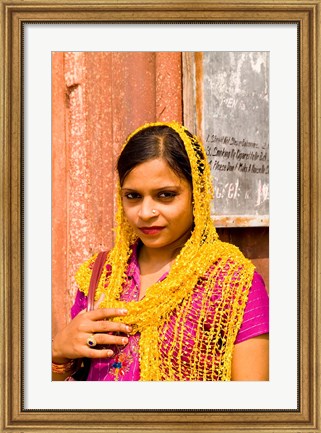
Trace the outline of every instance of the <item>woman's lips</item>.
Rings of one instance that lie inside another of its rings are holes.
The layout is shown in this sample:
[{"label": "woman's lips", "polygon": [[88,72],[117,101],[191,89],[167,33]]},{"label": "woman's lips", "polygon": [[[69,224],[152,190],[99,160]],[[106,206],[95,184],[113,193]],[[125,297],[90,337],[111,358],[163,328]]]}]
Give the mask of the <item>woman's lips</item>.
[{"label": "woman's lips", "polygon": [[139,230],[146,235],[155,235],[159,233],[160,231],[164,229],[164,227],[158,226],[155,226],[151,227],[140,227]]}]

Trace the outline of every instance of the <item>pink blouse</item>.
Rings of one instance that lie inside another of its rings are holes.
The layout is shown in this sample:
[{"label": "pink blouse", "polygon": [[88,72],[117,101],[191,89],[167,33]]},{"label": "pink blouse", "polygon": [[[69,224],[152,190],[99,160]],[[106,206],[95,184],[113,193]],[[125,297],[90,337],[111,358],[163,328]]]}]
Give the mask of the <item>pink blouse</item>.
[{"label": "pink blouse", "polygon": [[[139,360],[139,333],[129,337],[129,343],[125,346],[115,346],[111,347],[115,354],[113,358],[92,359],[90,370],[87,381],[138,381],[140,377]],[[269,302],[267,292],[262,277],[255,271],[253,278],[252,285],[249,291],[248,299],[244,313],[243,320],[235,342],[237,344],[246,340],[269,332]],[[121,300],[128,301],[137,301],[139,296],[140,278],[140,272],[137,255],[137,247],[134,247],[131,255],[127,272],[128,278],[131,283],[126,286],[121,296]],[[71,317],[73,318],[81,311],[87,308],[87,298],[84,293],[78,290],[74,304],[71,310]],[[160,278],[159,282],[167,277],[167,272]],[[187,328],[190,325],[186,323]]]}]

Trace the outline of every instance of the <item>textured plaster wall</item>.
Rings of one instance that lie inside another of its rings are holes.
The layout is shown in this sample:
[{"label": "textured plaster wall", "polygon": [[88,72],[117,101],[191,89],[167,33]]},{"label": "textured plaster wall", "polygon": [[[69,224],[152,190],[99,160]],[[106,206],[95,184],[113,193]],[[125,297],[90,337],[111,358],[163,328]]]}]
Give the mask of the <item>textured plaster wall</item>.
[{"label": "textured plaster wall", "polygon": [[114,208],[115,164],[122,144],[129,133],[145,122],[182,120],[181,53],[101,53],[78,53],[53,53],[52,58],[52,214],[52,303],[53,334],[66,323],[76,290],[74,275],[77,268],[82,261],[98,250],[111,248],[113,242],[112,235]]}]

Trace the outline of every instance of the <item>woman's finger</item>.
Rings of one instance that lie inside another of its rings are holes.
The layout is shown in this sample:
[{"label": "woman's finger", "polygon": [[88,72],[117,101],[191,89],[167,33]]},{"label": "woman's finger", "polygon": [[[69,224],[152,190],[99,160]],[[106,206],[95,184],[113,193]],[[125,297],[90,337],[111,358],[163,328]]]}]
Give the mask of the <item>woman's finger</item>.
[{"label": "woman's finger", "polygon": [[126,309],[108,308],[98,308],[98,309],[91,311],[87,313],[87,318],[94,321],[102,320],[120,316],[124,316],[128,313]]},{"label": "woman's finger", "polygon": [[[109,346],[116,345],[123,346],[127,344],[128,344],[128,338],[126,335],[108,334],[102,334],[96,333],[98,334],[93,334],[89,336],[92,341],[94,340],[95,341],[97,345]],[[94,348],[94,346],[91,347]]]},{"label": "woman's finger", "polygon": [[107,321],[103,320],[105,321],[99,321],[91,322],[91,327],[90,332],[95,333],[111,333],[116,332],[129,333],[132,331],[132,327],[123,323]]},{"label": "woman's finger", "polygon": [[111,350],[113,349],[106,349],[96,350],[89,348],[85,350],[84,351],[84,357],[89,358],[95,358],[93,359],[102,358],[108,358],[113,356],[114,354],[115,353]]}]

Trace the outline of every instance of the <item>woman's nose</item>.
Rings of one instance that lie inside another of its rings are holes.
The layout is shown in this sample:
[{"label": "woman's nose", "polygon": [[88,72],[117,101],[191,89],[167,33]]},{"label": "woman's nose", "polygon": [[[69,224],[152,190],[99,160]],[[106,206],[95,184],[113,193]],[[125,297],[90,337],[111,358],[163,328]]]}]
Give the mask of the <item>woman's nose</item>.
[{"label": "woman's nose", "polygon": [[153,217],[155,217],[155,208],[153,200],[148,199],[144,199],[141,203],[141,205],[138,212],[138,216],[142,219],[149,219]]}]

